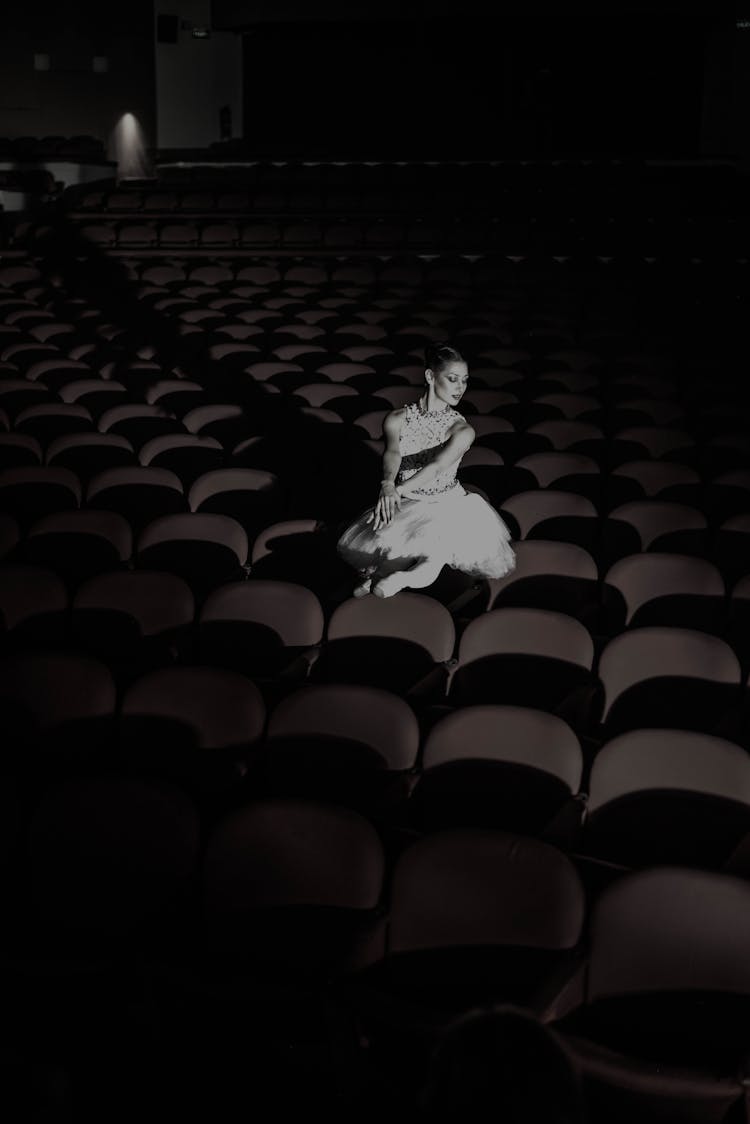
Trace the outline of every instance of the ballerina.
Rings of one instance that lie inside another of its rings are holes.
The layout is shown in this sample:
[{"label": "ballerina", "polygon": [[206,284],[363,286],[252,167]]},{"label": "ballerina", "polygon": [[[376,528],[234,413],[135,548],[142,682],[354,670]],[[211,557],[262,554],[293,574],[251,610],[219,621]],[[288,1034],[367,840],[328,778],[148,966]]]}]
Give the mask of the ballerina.
[{"label": "ballerina", "polygon": [[425,348],[425,391],[417,401],[388,413],[383,422],[385,445],[380,495],[374,507],[368,507],[345,529],[336,546],[341,557],[360,572],[361,582],[353,591],[355,598],[371,593],[383,599],[405,588],[423,588],[435,582],[445,564],[475,577],[501,577],[516,568],[507,525],[481,495],[467,492],[455,477],[460,461],[474,439],[476,433],[456,407],[468,383],[468,366],[459,351],[446,343]]}]

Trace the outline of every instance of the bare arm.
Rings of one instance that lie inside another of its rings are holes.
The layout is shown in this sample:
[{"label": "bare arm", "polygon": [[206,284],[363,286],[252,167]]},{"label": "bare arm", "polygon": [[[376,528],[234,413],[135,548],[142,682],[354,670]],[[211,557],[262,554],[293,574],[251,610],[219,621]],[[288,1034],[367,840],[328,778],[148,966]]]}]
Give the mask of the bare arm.
[{"label": "bare arm", "polygon": [[385,441],[385,450],[383,456],[383,479],[394,483],[402,459],[399,442],[403,410],[388,412],[383,421],[383,434]]},{"label": "bare arm", "polygon": [[404,412],[402,408],[390,412],[383,418],[383,433],[386,447],[383,456],[383,477],[379,499],[367,521],[373,520],[373,529],[377,530],[381,524],[386,524],[391,521],[396,507],[401,508],[401,497],[395,486],[394,481],[402,459],[400,449],[400,433]]},{"label": "bare arm", "polygon": [[453,432],[449,440],[432,461],[406,480],[401,487],[401,491],[407,494],[416,488],[423,488],[427,486],[439,475],[461,459],[475,439],[475,430],[467,423],[462,423]]}]

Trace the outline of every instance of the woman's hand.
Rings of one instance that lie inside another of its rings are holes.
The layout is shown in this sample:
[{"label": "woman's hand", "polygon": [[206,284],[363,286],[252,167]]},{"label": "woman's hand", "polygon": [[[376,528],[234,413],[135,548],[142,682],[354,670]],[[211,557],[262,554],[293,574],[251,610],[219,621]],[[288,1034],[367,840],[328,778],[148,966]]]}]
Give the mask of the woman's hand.
[{"label": "woman's hand", "polygon": [[373,510],[367,518],[367,522],[373,521],[373,530],[378,530],[380,526],[388,525],[392,521],[396,508],[401,509],[401,491],[391,482],[382,485],[379,499]]}]

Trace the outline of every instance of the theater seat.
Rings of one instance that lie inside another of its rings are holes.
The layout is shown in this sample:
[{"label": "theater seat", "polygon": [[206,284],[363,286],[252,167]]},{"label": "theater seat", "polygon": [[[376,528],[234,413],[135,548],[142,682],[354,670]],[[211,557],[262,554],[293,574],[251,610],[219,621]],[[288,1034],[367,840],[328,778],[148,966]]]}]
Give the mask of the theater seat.
[{"label": "theater seat", "polygon": [[27,648],[64,646],[67,636],[69,595],[62,578],[51,569],[28,564],[3,562],[0,566],[0,642],[3,654]]},{"label": "theater seat", "polygon": [[283,679],[289,690],[295,681],[304,679],[322,641],[324,626],[323,610],[315,594],[302,584],[253,578],[248,581],[232,582],[219,586],[207,597],[200,610],[195,639],[197,662],[233,668],[255,679],[277,684]]},{"label": "theater seat", "polygon": [[[190,921],[194,878],[199,858],[200,828],[197,810],[187,794],[164,782],[111,775],[71,778],[46,792],[35,806],[27,831],[25,859],[31,912],[27,953],[48,964],[68,960],[80,969],[82,961],[94,964],[107,953],[149,949],[150,955],[164,954]],[[70,1011],[74,1024],[81,1013]]]},{"label": "theater seat", "polygon": [[86,491],[86,507],[115,512],[126,519],[136,534],[152,521],[161,516],[187,511],[187,501],[181,482],[175,473],[163,468],[136,465],[111,468],[95,474],[89,481]]},{"label": "theater seat", "polygon": [[516,567],[508,576],[498,579],[487,579],[488,594],[486,610],[514,606],[536,607],[565,613],[593,626],[597,619],[600,599],[599,577],[595,561],[583,548],[570,543],[531,539],[515,543]]},{"label": "theater seat", "polygon": [[120,688],[155,667],[171,665],[187,645],[195,612],[194,597],[188,585],[180,577],[164,572],[137,570],[101,573],[82,583],[74,594],[71,607],[71,635],[76,646],[107,664]]},{"label": "theater seat", "polygon": [[119,732],[119,767],[129,773],[146,773],[171,779],[189,789],[204,810],[215,800],[230,796],[240,785],[245,760],[249,758],[263,734],[266,710],[261,692],[249,678],[235,671],[218,667],[193,665],[156,668],[131,682],[122,697]]},{"label": "theater seat", "polygon": [[4,734],[4,768],[8,773],[31,778],[33,784],[81,767],[99,767],[112,760],[116,687],[109,669],[100,661],[77,652],[40,648],[10,654],[3,660],[0,669],[0,712]]},{"label": "theater seat", "polygon": [[137,462],[135,452],[131,444],[125,437],[115,434],[85,433],[72,433],[57,437],[50,442],[46,451],[46,463],[52,467],[62,467],[74,472],[83,485],[87,485],[93,476],[110,468],[131,466],[135,466]]},{"label": "theater seat", "polygon": [[246,532],[237,521],[226,515],[190,512],[182,514],[164,515],[151,520],[138,536],[134,557],[135,566],[140,569],[166,570],[183,578],[190,586],[198,602],[202,602],[209,592],[224,582],[243,579],[248,553],[248,544]]},{"label": "theater seat", "polygon": [[214,437],[186,433],[161,435],[146,442],[139,451],[138,458],[142,465],[160,467],[172,472],[180,479],[184,489],[188,491],[197,478],[206,472],[222,467],[227,459],[219,441]]},{"label": "theater seat", "polygon": [[277,703],[269,717],[263,757],[261,784],[264,792],[277,796],[304,796],[353,807],[376,819],[389,814],[405,799],[411,784],[419,750],[420,734],[417,718],[407,701],[395,694],[376,687],[351,684],[305,685],[288,694]]},{"label": "theater seat", "polygon": [[356,942],[374,923],[384,889],[385,859],[382,843],[371,823],[353,810],[305,800],[268,799],[253,801],[226,814],[212,829],[206,847],[202,873],[203,930],[205,942],[204,977],[220,989],[219,994],[238,994],[238,987],[249,995],[293,998],[300,988],[325,980],[344,963]]},{"label": "theater seat", "polygon": [[750,890],[745,881],[727,875],[668,866],[659,866],[625,876],[604,891],[592,907],[588,956],[577,990],[572,988],[550,1023],[559,1033],[584,1077],[587,1102],[596,1118],[626,1124],[636,1119],[650,1122],[683,1121],[687,1124],[718,1124],[731,1119],[730,1108],[743,1108],[749,985],[745,947],[750,934]]},{"label": "theater seat", "polygon": [[413,1076],[414,1067],[424,1063],[440,1031],[453,1016],[475,1006],[507,1001],[533,1010],[554,977],[572,970],[583,931],[585,908],[583,887],[573,863],[559,850],[538,840],[497,830],[459,829],[432,833],[407,846],[396,859],[390,886],[386,918],[352,959],[349,973],[336,985],[356,1014],[376,1055],[403,1077]]},{"label": "theater seat", "polygon": [[258,469],[234,467],[214,469],[204,472],[193,480],[188,496],[191,511],[204,514],[213,513],[232,518],[242,526],[249,539],[253,539],[260,530],[276,521],[283,513],[283,492],[279,478],[272,473]]},{"label": "theater seat", "polygon": [[457,662],[451,673],[447,694],[448,702],[454,706],[497,704],[528,706],[555,714],[567,721],[577,733],[581,733],[596,713],[599,703],[599,684],[593,671],[594,645],[592,637],[580,621],[562,613],[546,609],[508,607],[489,611],[469,622],[460,638]]},{"label": "theater seat", "polygon": [[407,821],[421,832],[460,827],[491,827],[571,843],[576,839],[583,807],[577,799],[581,783],[584,762],[578,738],[564,721],[553,715],[527,707],[489,704],[464,706],[440,718],[428,732],[421,756],[421,767],[406,810]]},{"label": "theater seat", "polygon": [[80,508],[82,490],[80,482],[73,472],[63,468],[31,465],[25,467],[0,470],[0,507],[4,513],[13,517],[24,532],[38,520],[48,515]]},{"label": "theater seat", "polygon": [[604,576],[602,630],[611,635],[625,628],[635,628],[647,625],[658,625],[701,629],[716,635],[724,635],[726,630],[726,603],[724,582],[717,568],[709,561],[687,555],[653,551],[646,554],[634,554],[615,563]]},{"label": "theater seat", "polygon": [[25,561],[47,567],[59,574],[71,590],[96,573],[123,568],[132,557],[133,535],[127,520],[117,513],[90,509],[79,509],[72,511],[64,511],[45,516],[29,528],[27,536],[17,552]]},{"label": "theater seat", "polygon": [[591,769],[586,816],[580,851],[605,862],[631,868],[670,864],[720,870],[750,830],[750,760],[744,748],[724,739],[684,729],[635,729],[609,740],[597,753]]},{"label": "theater seat", "polygon": [[653,726],[672,729],[676,727],[732,738],[736,731],[741,700],[741,671],[737,656],[724,640],[704,632],[682,627],[645,626],[624,632],[609,640],[599,658],[598,673],[604,692],[601,735],[604,740],[633,729]]},{"label": "theater seat", "polygon": [[427,595],[408,592],[401,592],[385,600],[373,597],[350,598],[335,608],[328,623],[326,637],[318,659],[312,666],[309,679],[316,683],[354,683],[374,686],[404,694],[421,689],[439,695],[444,686],[447,673],[447,662],[452,658],[455,641],[455,625],[448,609]]}]

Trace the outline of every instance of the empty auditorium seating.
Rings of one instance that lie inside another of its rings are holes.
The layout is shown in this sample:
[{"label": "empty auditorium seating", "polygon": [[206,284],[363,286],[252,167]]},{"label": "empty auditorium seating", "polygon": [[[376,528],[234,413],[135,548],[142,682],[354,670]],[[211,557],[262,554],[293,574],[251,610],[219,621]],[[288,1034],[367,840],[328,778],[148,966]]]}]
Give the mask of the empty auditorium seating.
[{"label": "empty auditorium seating", "polygon": [[303,584],[255,578],[251,581],[231,582],[220,585],[207,596],[200,609],[195,638],[197,661],[208,665],[234,668],[259,681],[282,677],[304,678],[322,642],[324,623],[323,610],[315,594]]},{"label": "empty auditorium seating", "polygon": [[489,704],[464,706],[443,717],[432,726],[424,743],[419,777],[410,795],[407,813],[409,822],[423,832],[448,827],[495,827],[527,834],[565,838],[569,846],[575,839],[582,811],[577,801],[584,763],[578,739],[566,723],[556,716],[532,708]]},{"label": "empty auditorium seating", "polygon": [[609,618],[603,630],[619,632],[626,627],[631,628],[646,625],[672,625],[696,628],[723,635],[725,626],[725,586],[718,569],[707,559],[672,553],[652,551],[646,554],[633,554],[615,563],[604,576],[605,613]]},{"label": "empty auditorium seating", "polygon": [[309,676],[316,682],[346,682],[377,685],[385,689],[406,692],[421,689],[439,693],[446,680],[448,662],[452,657],[455,644],[455,627],[452,617],[445,607],[424,594],[402,592],[384,601],[371,596],[359,599],[351,598],[338,605],[328,622],[324,644]]},{"label": "empty auditorium seating", "polygon": [[598,675],[604,691],[604,704],[601,719],[605,737],[641,727],[675,727],[729,736],[737,730],[738,710],[741,706],[741,671],[738,658],[727,642],[713,635],[686,627],[645,626],[621,632],[608,641],[599,658]]},{"label": "empty auditorium seating", "polygon": [[743,1099],[744,1042],[747,996],[746,968],[742,951],[749,901],[747,884],[736,877],[670,866],[658,866],[623,877],[603,893],[593,907],[590,922],[590,944],[584,976],[554,1023],[582,1070],[595,1116],[625,1123],[635,1115],[646,1120],[723,1121],[730,1107]]},{"label": "empty auditorium seating", "polygon": [[138,536],[134,552],[134,564],[141,569],[165,570],[185,579],[200,601],[219,584],[241,578],[248,554],[247,536],[241,524],[231,517],[223,514],[189,512],[159,515],[149,521]]},{"label": "empty auditorium seating", "polygon": [[373,826],[355,810],[304,801],[278,798],[252,802],[223,816],[215,825],[206,846],[202,870],[202,894],[210,976],[219,986],[236,987],[237,976],[251,977],[255,994],[273,994],[296,980],[315,979],[340,969],[360,933],[375,921],[383,890],[385,862],[382,844]]},{"label": "empty auditorium seating", "polygon": [[3,660],[0,687],[0,706],[3,718],[4,738],[4,770],[12,775],[29,776],[42,785],[47,777],[93,762],[95,766],[111,760],[117,695],[115,682],[107,666],[95,658],[72,651],[58,649],[46,643],[9,653]]},{"label": "empty auditorium seating", "polygon": [[[200,832],[198,812],[185,793],[163,782],[101,775],[67,780],[45,793],[35,808],[28,828],[27,853],[29,892],[36,933],[29,926],[29,951],[40,959],[87,958],[94,963],[102,954],[102,944],[115,947],[122,942],[139,942],[162,950],[168,927],[174,940],[190,914],[191,886],[198,863]],[[90,947],[91,934],[96,934],[99,949]]]},{"label": "empty auditorium seating", "polygon": [[746,751],[735,743],[685,729],[652,729],[634,729],[607,742],[598,751],[592,765],[584,831],[581,846],[585,854],[626,867],[652,866],[664,863],[719,869],[727,862],[748,832],[748,797],[750,793]]},{"label": "empty auditorium seating", "polygon": [[288,694],[278,702],[269,717],[259,783],[264,791],[272,794],[305,796],[358,808],[376,818],[403,801],[408,794],[416,767],[420,736],[417,718],[407,701],[395,694],[376,687],[337,683],[305,686]]},{"label": "empty auditorium seating", "polygon": [[16,553],[26,561],[46,567],[59,574],[71,589],[95,574],[118,570],[124,567],[132,557],[133,541],[132,531],[126,519],[117,513],[90,509],[78,509],[48,514],[32,525]]},{"label": "empty auditorium seating", "polygon": [[67,611],[70,598],[68,589],[60,575],[45,567],[21,563],[14,564],[4,560],[0,570],[0,619],[2,623],[2,646],[4,652],[35,646],[53,646],[64,641],[67,629]]},{"label": "empty auditorium seating", "polygon": [[575,544],[537,539],[527,539],[515,543],[516,567],[511,574],[501,579],[487,578],[488,596],[486,608],[490,610],[513,606],[523,606],[555,610],[580,619],[583,623],[598,620],[600,594],[599,576],[595,562],[587,552]]},{"label": "empty auditorium seating", "polygon": [[456,1013],[485,1002],[511,1001],[533,1009],[553,976],[572,962],[581,938],[584,919],[584,889],[572,862],[554,847],[534,839],[497,830],[459,829],[434,832],[408,846],[397,859],[393,872],[387,917],[352,959],[344,992],[363,1022],[370,1041],[398,1071],[415,1064],[430,1046],[431,1037]]},{"label": "empty auditorium seating", "polygon": [[235,671],[213,666],[192,665],[159,667],[143,674],[128,684],[122,698],[117,754],[120,767],[127,772],[146,772],[170,778],[191,789],[198,800],[204,802],[240,782],[242,771],[240,767],[262,735],[265,719],[265,705],[260,691],[250,679]]},{"label": "empty auditorium seating", "polygon": [[[665,188],[656,211],[635,215],[647,167],[555,164],[257,162],[247,166],[161,168],[160,182],[82,186],[22,230],[0,267],[0,853],[17,956],[0,965],[10,981],[34,938],[4,1023],[37,1021],[53,1044],[82,976],[50,950],[55,991],[45,990],[44,936],[66,937],[85,968],[114,940],[119,959],[81,991],[73,1027],[80,1058],[109,1029],[206,1083],[278,1050],[286,1074],[294,1033],[317,1040],[300,1066],[370,1094],[390,1082],[411,1091],[443,1026],[470,1006],[511,1000],[543,1014],[583,1068],[593,1123],[729,1124],[742,1096],[745,1004],[742,949],[748,845],[750,486],[742,334],[723,331],[747,304],[746,267],[731,250],[742,226],[700,216],[706,197]],[[351,597],[356,578],[334,549],[342,527],[378,495],[385,413],[417,400],[424,385],[424,343],[444,338],[466,350],[470,382],[459,406],[477,434],[458,471],[464,487],[486,497],[511,528],[518,565],[505,579],[476,580],[446,568],[432,587],[384,599]],[[145,1035],[128,1020],[145,993],[156,1014]]]},{"label": "empty auditorium seating", "polygon": [[594,641],[583,624],[569,615],[549,609],[508,607],[490,610],[469,622],[460,638],[456,663],[451,670],[447,696],[452,705],[500,703],[533,707],[551,712],[565,719],[578,731],[585,729],[595,714],[599,690],[596,677],[593,672]]},{"label": "empty auditorium seating", "polygon": [[153,667],[170,666],[189,645],[195,613],[195,600],[191,589],[182,578],[162,571],[124,570],[100,573],[82,582],[74,592],[71,603],[71,637],[74,645],[106,663],[121,687]]}]

